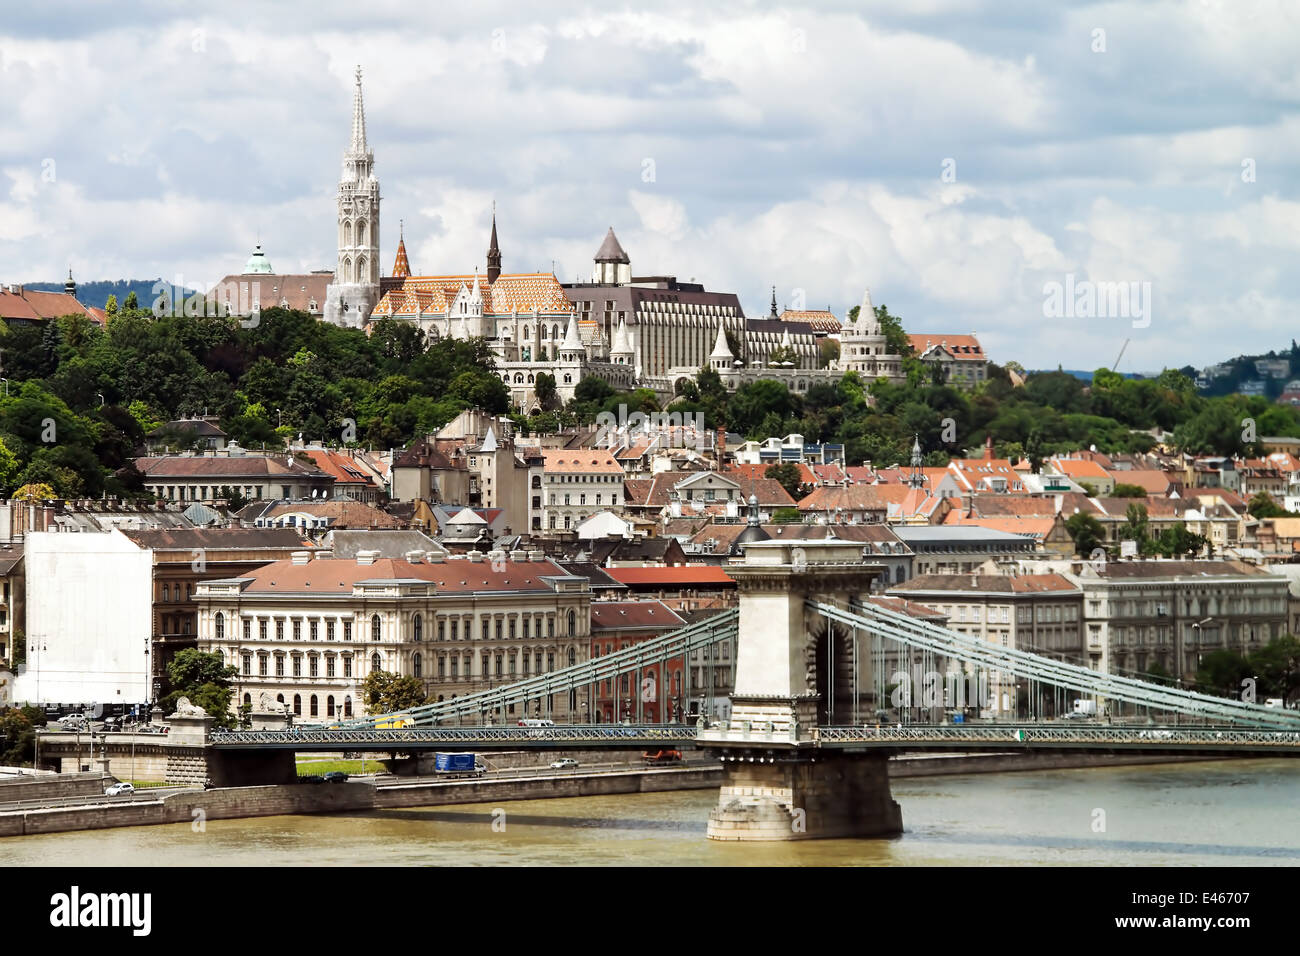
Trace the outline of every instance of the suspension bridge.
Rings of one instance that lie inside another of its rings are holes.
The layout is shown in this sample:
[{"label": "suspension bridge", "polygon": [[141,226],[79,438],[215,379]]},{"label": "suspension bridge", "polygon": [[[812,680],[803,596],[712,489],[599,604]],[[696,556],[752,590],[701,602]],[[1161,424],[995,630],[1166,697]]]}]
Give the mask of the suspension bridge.
[{"label": "suspension bridge", "polygon": [[[1300,756],[1300,713],[1116,675],[1012,647],[995,645],[869,601],[865,597],[882,567],[865,563],[859,545],[832,540],[802,542],[764,541],[747,546],[743,562],[727,567],[740,589],[740,607],[629,648],[472,695],[381,715],[284,731],[212,732],[208,745],[221,750],[380,750],[384,751],[673,747],[701,749],[721,759],[726,776],[707,832],[714,839],[766,840],[887,834],[901,830],[901,811],[890,795],[884,760],[910,750],[976,751],[1045,750],[1135,751],[1213,756]],[[704,714],[694,723],[494,726],[491,717],[515,708],[525,714],[551,695],[587,693],[599,683],[712,648],[723,641],[736,641],[733,711],[725,722]],[[1094,701],[1107,720],[1055,721],[1073,698]],[[955,723],[944,715],[971,712],[975,721]]]}]

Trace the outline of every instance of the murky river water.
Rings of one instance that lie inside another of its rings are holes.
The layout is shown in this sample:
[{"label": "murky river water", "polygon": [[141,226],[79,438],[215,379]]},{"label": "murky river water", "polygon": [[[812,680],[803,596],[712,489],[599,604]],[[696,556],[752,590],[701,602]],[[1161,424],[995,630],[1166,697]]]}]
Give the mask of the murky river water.
[{"label": "murky river water", "polygon": [[893,793],[902,808],[905,834],[892,839],[732,845],[708,841],[703,834],[716,791],[543,800],[332,815],[212,821],[198,834],[187,824],[0,839],[0,865],[168,865],[185,866],[427,864],[452,865],[845,865],[1031,864],[1104,865],[1300,865],[1300,761],[1273,760],[961,776],[893,781]]}]

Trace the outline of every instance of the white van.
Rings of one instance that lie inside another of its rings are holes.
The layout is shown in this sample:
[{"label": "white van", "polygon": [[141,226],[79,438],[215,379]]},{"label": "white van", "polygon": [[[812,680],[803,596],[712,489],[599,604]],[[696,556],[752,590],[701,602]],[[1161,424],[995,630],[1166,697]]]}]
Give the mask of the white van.
[{"label": "white van", "polygon": [[518,726],[523,727],[555,727],[554,721],[549,719],[537,719],[523,718],[518,721]]}]

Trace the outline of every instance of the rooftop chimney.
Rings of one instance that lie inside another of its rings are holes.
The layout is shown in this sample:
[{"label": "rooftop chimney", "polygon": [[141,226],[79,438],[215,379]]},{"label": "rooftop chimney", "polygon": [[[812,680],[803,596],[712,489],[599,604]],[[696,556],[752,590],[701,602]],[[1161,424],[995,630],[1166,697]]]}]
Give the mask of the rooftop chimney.
[{"label": "rooftop chimney", "polygon": [[357,564],[364,566],[374,565],[375,560],[379,557],[380,552],[376,550],[359,550],[356,556]]},{"label": "rooftop chimney", "polygon": [[411,563],[421,563],[424,553],[421,551],[413,550],[405,553],[404,558]]},{"label": "rooftop chimney", "polygon": [[310,552],[306,551],[296,551],[291,553],[292,565],[305,565],[309,563],[311,558]]}]

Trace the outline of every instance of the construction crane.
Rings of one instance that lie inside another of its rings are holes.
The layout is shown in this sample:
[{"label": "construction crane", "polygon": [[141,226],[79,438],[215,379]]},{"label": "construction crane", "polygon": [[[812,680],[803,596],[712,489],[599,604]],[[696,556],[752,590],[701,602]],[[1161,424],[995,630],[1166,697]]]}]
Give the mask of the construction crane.
[{"label": "construction crane", "polygon": [[1116,372],[1120,361],[1130,341],[1127,337],[1114,363],[1111,367],[1111,371]]}]

